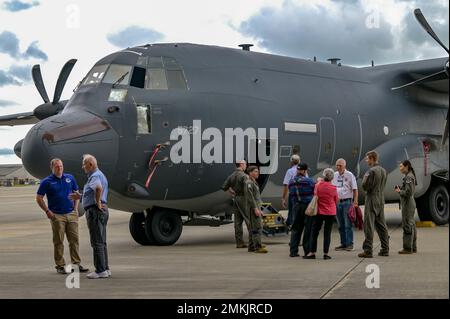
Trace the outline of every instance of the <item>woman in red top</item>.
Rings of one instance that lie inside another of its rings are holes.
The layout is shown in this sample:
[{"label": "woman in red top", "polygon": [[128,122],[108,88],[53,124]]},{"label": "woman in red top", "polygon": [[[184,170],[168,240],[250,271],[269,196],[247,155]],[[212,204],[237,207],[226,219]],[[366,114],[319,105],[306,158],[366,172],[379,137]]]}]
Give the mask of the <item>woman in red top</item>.
[{"label": "woman in red top", "polygon": [[328,254],[331,241],[331,235],[333,223],[336,215],[336,208],[338,200],[338,196],[336,187],[331,182],[334,176],[334,171],[328,167],[323,173],[324,180],[316,185],[315,194],[318,198],[317,204],[318,206],[317,214],[314,219],[312,234],[311,251],[307,256],[304,256],[305,259],[315,259],[315,254],[317,250],[317,241],[322,225],[325,224],[324,229],[324,239],[323,250],[324,254],[323,258],[327,260],[332,258]]}]

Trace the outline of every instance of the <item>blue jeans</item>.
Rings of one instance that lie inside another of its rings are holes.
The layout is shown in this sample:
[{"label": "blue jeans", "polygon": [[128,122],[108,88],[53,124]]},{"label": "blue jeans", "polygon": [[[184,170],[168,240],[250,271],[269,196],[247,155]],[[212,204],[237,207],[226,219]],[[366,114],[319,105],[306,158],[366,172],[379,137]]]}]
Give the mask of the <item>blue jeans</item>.
[{"label": "blue jeans", "polygon": [[352,204],[352,200],[348,200],[343,202],[338,202],[337,207],[337,218],[339,227],[339,231],[341,240],[341,245],[345,247],[353,246],[353,231],[351,222],[348,217],[348,211]]},{"label": "blue jeans", "polygon": [[107,208],[101,210],[95,206],[87,209],[86,212],[86,217],[90,235],[91,247],[93,248],[93,252],[95,271],[99,273],[109,270],[108,257],[106,238],[106,228],[109,217],[109,213]]}]

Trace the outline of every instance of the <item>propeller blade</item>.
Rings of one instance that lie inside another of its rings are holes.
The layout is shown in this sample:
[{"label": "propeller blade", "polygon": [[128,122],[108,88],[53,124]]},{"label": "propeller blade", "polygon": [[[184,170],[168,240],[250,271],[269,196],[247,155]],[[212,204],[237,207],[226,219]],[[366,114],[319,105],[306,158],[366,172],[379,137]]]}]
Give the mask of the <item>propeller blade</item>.
[{"label": "propeller blade", "polygon": [[76,59],[72,59],[65,63],[65,64],[61,70],[60,74],[59,75],[55,89],[54,95],[52,103],[55,104],[59,102],[63,89],[69,76],[72,69],[77,61]]},{"label": "propeller blade", "polygon": [[423,28],[436,42],[440,44],[443,49],[448,53],[449,53],[449,49],[444,45],[428,23],[424,16],[419,8],[418,8],[414,10],[414,14],[416,18],[419,23]]},{"label": "propeller blade", "polygon": [[35,124],[40,121],[39,120],[39,119],[35,117],[33,112],[27,112],[23,113],[20,113],[0,116],[0,126],[6,126],[6,125],[10,126],[23,125]]},{"label": "propeller blade", "polygon": [[391,90],[396,90],[413,85],[419,84],[423,82],[430,82],[434,81],[447,79],[447,75],[446,70],[443,70],[436,73],[423,77],[419,79],[400,86],[391,88]]},{"label": "propeller blade", "polygon": [[32,75],[33,81],[40,95],[43,99],[44,103],[48,103],[50,101],[46,91],[44,83],[42,77],[40,67],[38,64],[33,66],[32,71]]}]

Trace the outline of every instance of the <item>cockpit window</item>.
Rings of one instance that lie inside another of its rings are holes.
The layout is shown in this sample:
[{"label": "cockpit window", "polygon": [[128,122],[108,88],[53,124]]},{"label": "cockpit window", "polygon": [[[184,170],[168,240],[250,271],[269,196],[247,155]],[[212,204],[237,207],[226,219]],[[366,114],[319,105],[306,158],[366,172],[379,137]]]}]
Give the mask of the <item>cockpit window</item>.
[{"label": "cockpit window", "polygon": [[163,57],[164,67],[167,69],[173,70],[174,69],[181,69],[181,67],[175,59],[171,57]]},{"label": "cockpit window", "polygon": [[130,86],[138,87],[139,88],[143,88],[145,87],[146,69],[141,67],[136,67],[138,66],[134,67],[134,68],[130,83]]},{"label": "cockpit window", "polygon": [[183,70],[181,66],[175,58],[169,57],[148,57],[148,70],[147,89],[157,90],[178,89],[187,90],[187,86],[186,81]]},{"label": "cockpit window", "polygon": [[162,57],[149,57],[148,60],[148,67],[151,68],[163,68]]},{"label": "cockpit window", "polygon": [[183,72],[182,70],[166,70],[169,87],[172,89],[182,89],[186,90],[186,83]]},{"label": "cockpit window", "polygon": [[148,89],[159,90],[166,90],[168,89],[166,76],[165,71],[164,69],[155,68],[153,69],[148,69],[148,82],[147,87]]},{"label": "cockpit window", "polygon": [[97,65],[99,66],[94,66],[92,69],[88,74],[83,84],[87,85],[92,84],[96,84],[100,82],[104,76],[105,74],[106,68],[107,70],[108,65]]},{"label": "cockpit window", "polygon": [[132,66],[128,65],[124,65],[112,64],[109,68],[102,82],[105,83],[109,83],[119,85],[128,85],[131,73],[131,70]]}]

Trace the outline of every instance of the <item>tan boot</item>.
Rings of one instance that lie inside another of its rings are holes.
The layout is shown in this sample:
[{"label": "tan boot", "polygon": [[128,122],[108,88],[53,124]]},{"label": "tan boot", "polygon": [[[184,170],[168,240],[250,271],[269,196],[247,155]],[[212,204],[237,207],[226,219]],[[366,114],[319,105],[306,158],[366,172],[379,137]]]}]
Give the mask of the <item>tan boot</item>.
[{"label": "tan boot", "polygon": [[400,254],[413,254],[413,251],[403,249],[398,252]]},{"label": "tan boot", "polygon": [[253,252],[258,253],[268,253],[268,250],[265,248],[262,247],[257,249]]}]

